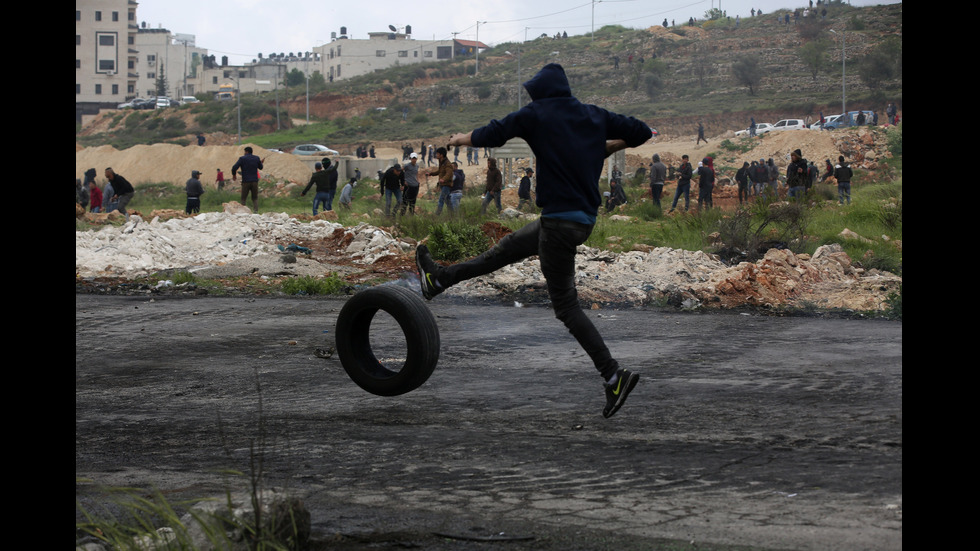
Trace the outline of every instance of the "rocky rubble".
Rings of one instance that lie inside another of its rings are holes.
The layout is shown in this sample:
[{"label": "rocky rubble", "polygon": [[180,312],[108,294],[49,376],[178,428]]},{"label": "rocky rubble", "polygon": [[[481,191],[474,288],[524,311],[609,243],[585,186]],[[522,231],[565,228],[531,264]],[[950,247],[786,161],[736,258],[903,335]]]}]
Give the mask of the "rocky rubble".
[{"label": "rocky rubble", "polygon": [[[188,270],[204,278],[237,275],[321,275],[346,272],[337,266],[357,266],[361,269],[389,279],[405,278],[413,265],[414,242],[397,239],[385,230],[364,223],[350,229],[321,218],[305,222],[281,213],[254,214],[223,212],[163,220],[158,216],[148,221],[133,215],[124,226],[106,226],[98,231],[76,231],[76,273],[78,278],[135,278],[167,270]],[[645,247],[640,250],[614,252],[581,246],[576,259],[576,279],[581,299],[588,303],[638,306],[667,304],[679,307],[756,308],[807,307],[861,311],[884,311],[890,294],[898,291],[902,279],[894,274],[858,268],[837,244],[820,247],[812,256],[773,248],[758,262],[729,266],[707,252]],[[547,300],[545,282],[535,257],[504,268],[495,273],[456,285],[445,293],[450,297],[486,299]],[[295,242],[317,247],[314,255],[292,255],[283,246]]]}]

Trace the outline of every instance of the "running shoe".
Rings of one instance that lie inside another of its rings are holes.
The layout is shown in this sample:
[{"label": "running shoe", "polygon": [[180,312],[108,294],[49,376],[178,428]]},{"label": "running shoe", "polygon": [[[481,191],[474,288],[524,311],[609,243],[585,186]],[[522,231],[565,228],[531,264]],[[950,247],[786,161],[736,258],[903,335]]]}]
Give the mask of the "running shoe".
[{"label": "running shoe", "polygon": [[608,418],[615,414],[623,405],[628,395],[636,385],[639,379],[639,374],[630,371],[626,369],[618,369],[616,381],[613,385],[605,384],[605,393],[607,402],[602,412],[604,418]]},{"label": "running shoe", "polygon": [[426,300],[430,300],[445,290],[436,284],[436,278],[440,267],[432,259],[426,245],[420,243],[416,250],[416,263],[419,274],[421,291],[423,296]]}]

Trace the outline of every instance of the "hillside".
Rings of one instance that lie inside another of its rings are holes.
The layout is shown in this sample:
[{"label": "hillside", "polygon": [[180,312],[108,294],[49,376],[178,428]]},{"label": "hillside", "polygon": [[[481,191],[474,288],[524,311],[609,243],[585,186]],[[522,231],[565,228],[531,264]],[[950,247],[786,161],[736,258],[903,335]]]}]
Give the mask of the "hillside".
[{"label": "hillside", "polygon": [[[825,19],[787,25],[778,21],[785,11],[733,21],[726,18],[668,28],[659,26],[636,30],[612,26],[598,30],[595,37],[575,36],[560,40],[540,38],[521,44],[502,44],[480,55],[480,74],[474,74],[473,60],[401,67],[329,85],[309,98],[310,127],[306,127],[307,97],[279,98],[280,111],[277,118],[275,97],[242,97],[242,140],[268,148],[286,148],[308,141],[323,143],[350,155],[358,144],[371,143],[399,157],[402,142],[438,143],[451,132],[466,130],[518,107],[518,84],[546,62],[563,63],[578,98],[643,119],[660,133],[656,148],[698,158],[708,153],[721,154],[733,164],[744,159],[773,158],[778,162],[794,147],[772,137],[758,141],[761,146],[729,155],[717,145],[754,120],[773,123],[782,118],[814,118],[840,112],[840,51],[830,30],[847,33],[847,109],[884,109],[886,102],[902,103],[901,55],[902,4],[861,8],[833,5]],[[151,112],[108,111],[78,131],[76,149],[110,144],[125,152],[135,143],[192,144],[197,131],[206,134],[208,146],[237,144],[235,105],[206,101],[202,104]],[[803,154],[819,162],[842,153],[851,158],[856,148],[839,146],[854,141],[837,132],[821,139]],[[862,62],[884,51],[894,54],[897,40],[897,60],[889,66],[889,78],[870,81],[862,76]],[[734,67],[743,59],[757,59],[761,75],[751,91],[734,77]],[[819,45],[820,63],[815,77],[803,61],[801,48]],[[165,155],[154,171],[160,176],[173,165],[183,182],[188,165],[171,161]],[[710,145],[692,148],[698,122],[703,122]],[[873,135],[861,149],[861,156],[877,157],[879,148]],[[206,173],[223,164],[207,159],[193,164]],[[115,166],[96,159],[82,164]],[[77,173],[86,170],[76,160]]]}]

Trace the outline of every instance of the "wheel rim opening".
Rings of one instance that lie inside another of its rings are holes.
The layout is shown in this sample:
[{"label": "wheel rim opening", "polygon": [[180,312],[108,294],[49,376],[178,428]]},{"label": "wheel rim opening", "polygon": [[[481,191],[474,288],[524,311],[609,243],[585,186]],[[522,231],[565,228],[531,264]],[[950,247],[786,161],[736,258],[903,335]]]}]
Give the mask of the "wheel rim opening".
[{"label": "wheel rim opening", "polygon": [[408,355],[408,344],[403,330],[397,321],[387,311],[379,310],[375,314],[370,324],[368,338],[369,345],[377,362],[390,372],[397,373],[403,369],[406,363]]}]

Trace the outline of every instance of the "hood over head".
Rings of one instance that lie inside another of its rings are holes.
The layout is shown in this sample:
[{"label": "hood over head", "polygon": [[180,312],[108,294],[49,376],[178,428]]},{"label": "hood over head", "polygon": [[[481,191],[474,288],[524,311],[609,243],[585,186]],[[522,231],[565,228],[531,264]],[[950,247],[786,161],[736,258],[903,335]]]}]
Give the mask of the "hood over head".
[{"label": "hood over head", "polygon": [[532,99],[536,100],[555,97],[572,97],[571,89],[564,71],[561,65],[554,63],[550,63],[542,68],[535,76],[523,84]]}]

